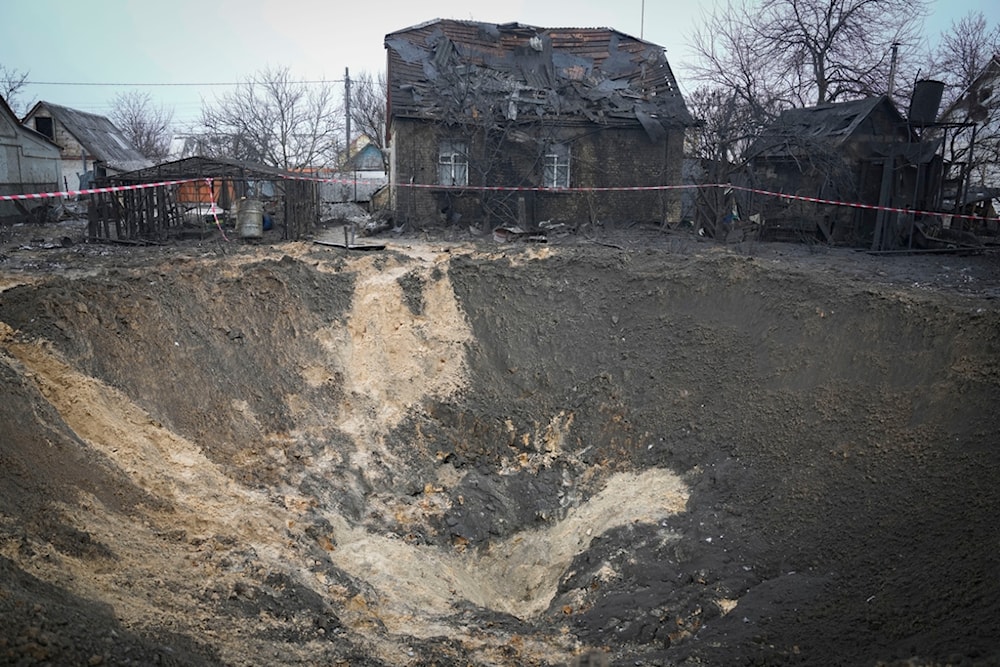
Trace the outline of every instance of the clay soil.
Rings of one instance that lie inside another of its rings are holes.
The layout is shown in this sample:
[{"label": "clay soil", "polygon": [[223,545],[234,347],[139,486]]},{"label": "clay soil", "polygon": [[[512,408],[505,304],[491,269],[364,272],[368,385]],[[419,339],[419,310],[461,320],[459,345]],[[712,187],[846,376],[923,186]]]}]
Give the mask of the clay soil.
[{"label": "clay soil", "polygon": [[890,256],[804,245],[751,243],[721,245],[659,229],[593,230],[537,243],[505,243],[457,232],[383,238],[384,250],[352,251],[306,242],[203,240],[148,247],[84,244],[78,223],[12,228],[0,249],[0,665],[568,665],[1000,665],[1000,257],[996,254]]}]

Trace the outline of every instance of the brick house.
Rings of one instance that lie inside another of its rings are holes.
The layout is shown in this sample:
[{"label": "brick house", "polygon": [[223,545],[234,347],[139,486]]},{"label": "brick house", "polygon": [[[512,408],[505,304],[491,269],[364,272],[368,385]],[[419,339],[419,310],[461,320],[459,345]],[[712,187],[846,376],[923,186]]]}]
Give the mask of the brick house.
[{"label": "brick house", "polygon": [[530,228],[545,220],[576,225],[584,222],[665,221],[679,219],[681,202],[676,190],[623,191],[626,187],[681,184],[684,132],[693,123],[661,46],[606,28],[539,28],[516,23],[498,24],[450,20],[434,20],[387,35],[388,133],[391,206],[399,220],[427,223],[460,221],[489,228],[512,223]]}]

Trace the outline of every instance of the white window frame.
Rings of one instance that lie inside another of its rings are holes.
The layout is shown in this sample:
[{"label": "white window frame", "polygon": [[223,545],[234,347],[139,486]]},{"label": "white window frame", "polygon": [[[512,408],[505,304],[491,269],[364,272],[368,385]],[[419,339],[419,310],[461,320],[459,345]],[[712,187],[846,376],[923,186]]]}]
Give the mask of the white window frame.
[{"label": "white window frame", "polygon": [[451,186],[468,186],[468,156],[465,142],[453,140],[445,140],[440,143],[439,149],[438,178],[439,184]]},{"label": "white window frame", "polygon": [[554,144],[549,146],[543,158],[543,186],[547,188],[570,188],[571,169],[570,148],[567,144]]}]

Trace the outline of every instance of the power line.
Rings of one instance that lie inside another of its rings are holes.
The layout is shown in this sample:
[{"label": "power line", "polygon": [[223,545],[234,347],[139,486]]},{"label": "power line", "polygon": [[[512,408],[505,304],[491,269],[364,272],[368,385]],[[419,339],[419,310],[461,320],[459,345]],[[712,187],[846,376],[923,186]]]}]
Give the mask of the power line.
[{"label": "power line", "polygon": [[[231,86],[248,84],[264,84],[285,83],[280,81],[256,81],[251,80],[236,82],[216,82],[194,83],[190,82],[172,83],[135,83],[121,82],[117,83],[105,82],[62,82],[40,81],[25,81],[24,85],[90,86],[119,87],[123,86],[144,87],[169,87],[173,86],[180,87],[186,86],[190,87],[207,86]],[[291,81],[287,83],[316,84],[338,84],[343,83],[344,79],[331,79],[327,80],[311,80]]]}]

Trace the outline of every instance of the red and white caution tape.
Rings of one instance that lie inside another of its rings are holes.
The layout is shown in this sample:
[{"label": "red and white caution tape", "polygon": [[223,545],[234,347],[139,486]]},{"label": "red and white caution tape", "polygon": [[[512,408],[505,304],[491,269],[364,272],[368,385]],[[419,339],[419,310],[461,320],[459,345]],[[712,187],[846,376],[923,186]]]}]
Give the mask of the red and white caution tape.
[{"label": "red and white caution tape", "polygon": [[[444,190],[462,192],[525,192],[558,193],[637,192],[720,188],[726,190],[737,190],[759,195],[819,204],[924,216],[946,217],[983,222],[1000,222],[1000,218],[876,205],[857,202],[850,202],[777,192],[727,184],[686,184],[672,185],[557,188],[525,186],[468,186],[413,183],[399,183],[397,187],[419,189]],[[60,197],[73,197],[86,194],[107,193],[178,185],[200,179],[186,179],[134,185],[105,187],[80,190],[9,195],[0,195],[0,201],[23,200],[35,200]],[[288,180],[303,180],[330,183],[351,184],[357,182],[349,179],[325,178],[295,175],[282,177]],[[205,179],[211,191],[213,179]],[[215,209],[214,191],[212,205]]]},{"label": "red and white caution tape", "polygon": [[206,178],[205,181],[207,184],[209,190],[210,204],[210,210],[213,216],[214,221],[224,241],[229,242],[229,240],[225,233],[218,217],[216,204],[214,194],[214,183],[212,178]]},{"label": "red and white caution tape", "polygon": [[760,195],[819,204],[909,214],[917,216],[927,216],[946,217],[984,222],[1000,222],[1000,218],[951,213],[938,211],[928,211],[826,199],[776,192],[726,184],[693,184],[671,185],[558,188],[512,186],[455,186],[411,183],[407,184],[401,183],[399,187],[406,188],[463,191],[512,192],[571,193],[656,191],[717,188],[727,190],[738,190]]},{"label": "red and white caution tape", "polygon": [[718,187],[785,199],[828,205],[907,214],[918,216],[933,216],[972,220],[984,222],[1000,222],[1000,218],[995,218],[945,212],[916,210],[907,208],[883,206],[854,202],[848,202],[775,192],[739,186],[715,184],[709,187]]},{"label": "red and white caution tape", "polygon": [[162,187],[176,185],[199,180],[198,179],[188,179],[123,186],[115,186],[77,190],[9,195],[0,195],[0,201],[27,200],[37,200],[49,198],[75,197],[81,195],[103,193],[111,193],[132,190]]}]

